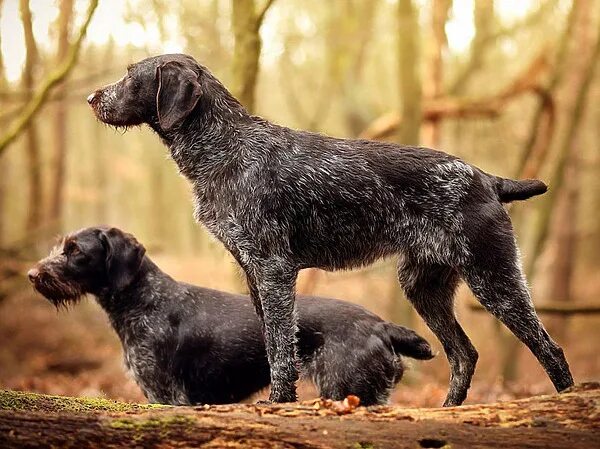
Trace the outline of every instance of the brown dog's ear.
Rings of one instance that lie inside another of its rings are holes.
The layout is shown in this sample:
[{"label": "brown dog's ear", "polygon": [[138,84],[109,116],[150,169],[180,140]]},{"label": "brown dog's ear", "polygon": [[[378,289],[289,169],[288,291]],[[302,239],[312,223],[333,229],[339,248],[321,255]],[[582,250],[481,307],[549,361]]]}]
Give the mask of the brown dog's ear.
[{"label": "brown dog's ear", "polygon": [[106,250],[105,264],[109,283],[114,291],[119,291],[126,287],[133,281],[141,266],[146,250],[131,234],[127,234],[116,228],[101,231],[100,238]]},{"label": "brown dog's ear", "polygon": [[198,79],[198,75],[190,68],[176,61],[170,61],[157,67],[158,89],[156,99],[158,118],[160,126],[165,130],[169,130],[175,125],[187,117],[196,106],[201,94],[201,89]]}]

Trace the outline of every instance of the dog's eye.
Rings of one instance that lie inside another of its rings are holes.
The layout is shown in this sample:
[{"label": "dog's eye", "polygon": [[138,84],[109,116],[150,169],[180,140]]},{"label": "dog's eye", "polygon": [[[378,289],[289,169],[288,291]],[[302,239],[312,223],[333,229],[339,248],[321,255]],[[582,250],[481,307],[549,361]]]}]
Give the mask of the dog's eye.
[{"label": "dog's eye", "polygon": [[69,245],[65,247],[64,252],[68,257],[71,257],[81,255],[82,253],[78,246],[75,244],[69,244]]}]

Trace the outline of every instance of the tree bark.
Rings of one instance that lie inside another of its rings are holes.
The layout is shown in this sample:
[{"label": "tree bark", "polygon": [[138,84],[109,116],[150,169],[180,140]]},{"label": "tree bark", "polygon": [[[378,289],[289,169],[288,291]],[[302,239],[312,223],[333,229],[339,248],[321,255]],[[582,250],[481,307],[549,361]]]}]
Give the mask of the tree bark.
[{"label": "tree bark", "polygon": [[[434,99],[442,96],[443,92],[444,73],[443,70],[443,53],[447,46],[447,37],[445,31],[445,27],[449,12],[452,6],[452,0],[440,0],[432,3],[432,10],[431,25],[432,35],[429,54],[429,68],[424,90],[425,97]],[[441,136],[441,121],[439,116],[424,124],[423,133],[423,140],[425,145],[432,148],[439,147]]]},{"label": "tree bark", "polygon": [[[552,213],[556,196],[560,191],[565,168],[570,153],[574,151],[573,144],[585,106],[585,100],[596,62],[600,54],[600,34],[595,48],[584,63],[587,67],[583,67],[583,74],[575,85],[573,114],[570,114],[564,139],[560,144],[559,153],[554,172],[549,179],[550,191],[540,199],[542,209],[535,225],[532,247],[524,264],[524,270],[526,277],[530,283],[534,281],[536,264],[541,256],[549,232]],[[542,102],[534,115],[533,128],[525,147],[519,170],[519,177],[536,177],[548,155],[553,133],[553,118],[548,119],[548,127],[544,128],[542,119],[545,107]],[[577,0],[572,6],[558,52],[554,70],[547,88],[550,98],[555,93],[565,71],[569,66],[568,50],[575,28],[590,28],[585,22],[591,12],[588,2]],[[518,340],[507,332],[503,332],[502,377],[505,383],[516,379],[518,370],[518,354],[522,346]],[[518,227],[523,220],[523,208],[515,208],[510,215]],[[588,43],[579,41],[578,45],[591,46],[588,36]],[[560,292],[563,299],[564,292]]]},{"label": "tree bark", "polygon": [[364,105],[365,99],[361,97],[362,90],[357,88],[361,83],[360,79],[364,66],[364,61],[368,44],[373,34],[373,26],[376,13],[379,2],[375,0],[348,0],[341,2],[328,2],[325,38],[325,60],[328,70],[328,81],[326,85],[329,94],[322,97],[324,101],[330,103],[333,98],[340,98],[341,108],[348,136],[355,137],[360,133],[366,124],[365,109]]},{"label": "tree bark", "polygon": [[576,89],[574,105],[567,124],[567,129],[563,139],[560,143],[558,158],[553,171],[549,179],[551,188],[542,199],[542,208],[536,234],[534,239],[533,250],[529,258],[531,262],[526,268],[526,272],[531,279],[534,274],[534,264],[543,250],[549,232],[550,218],[553,211],[557,196],[562,187],[569,154],[572,150],[585,110],[590,86],[600,57],[600,33],[597,33],[596,40],[591,51],[580,80]]},{"label": "tree bark", "polygon": [[521,448],[525,447],[585,449],[600,446],[600,435],[597,431],[597,417],[600,412],[600,384],[583,384],[563,394],[485,405],[476,405],[442,409],[409,409],[389,406],[353,408],[351,404],[316,400],[298,404],[281,404],[269,406],[236,405],[190,407],[161,407],[118,403],[106,400],[69,398],[9,392],[0,392],[0,446],[10,448],[49,447],[135,447],[276,448],[432,448],[448,447],[457,448]]},{"label": "tree bark", "polygon": [[[41,162],[37,127],[35,123],[31,122],[25,130],[25,150],[27,158],[27,172],[29,189],[28,192],[28,203],[26,224],[26,228],[29,232],[40,226],[42,219],[42,206],[43,202],[42,193]],[[35,74],[39,61],[39,56],[37,46],[33,32],[32,17],[29,4],[29,0],[20,0],[19,4],[24,34],[26,50],[26,56],[22,79],[22,84],[27,96],[26,101],[31,101],[33,91],[35,83]]]},{"label": "tree bark", "polygon": [[418,21],[418,12],[411,0],[398,0],[398,26],[399,73],[402,123],[398,135],[399,142],[406,145],[418,145],[420,140],[419,136],[422,116],[422,85],[419,66],[420,62],[419,51],[420,33]]},{"label": "tree bark", "polygon": [[[540,99],[534,113],[529,135],[524,147],[520,162],[516,173],[518,178],[532,178],[536,176],[547,154],[552,140],[554,128],[553,124],[554,120],[554,112],[553,108],[549,108],[547,102]],[[557,88],[567,67],[566,63],[569,46],[571,42],[575,23],[580,5],[580,0],[574,0],[570,10],[565,29],[560,39],[559,46],[554,63],[554,68],[546,88],[550,95],[554,95]]]},{"label": "tree bark", "polygon": [[[574,153],[572,145],[565,173],[564,187],[556,207],[556,217],[554,221],[556,244],[554,256],[553,273],[551,284],[551,290],[556,297],[567,303],[572,302],[572,288],[575,263],[577,236],[577,221],[580,192],[579,169],[578,157]],[[567,317],[562,316],[554,319],[546,324],[548,331],[559,341],[564,341],[567,333]]]},{"label": "tree bark", "polygon": [[[59,231],[64,201],[64,191],[67,147],[67,105],[64,97],[65,93],[65,87],[63,82],[55,88],[55,93],[57,100],[55,105],[54,124],[54,169],[51,192],[50,215],[50,221],[56,224]],[[74,0],[61,0],[58,22],[58,45],[56,59],[58,65],[66,58],[69,47],[69,39],[73,12]]]},{"label": "tree bark", "polygon": [[490,38],[493,34],[493,30],[495,19],[495,15],[494,0],[478,0],[473,3],[473,10],[475,29],[475,34],[471,43],[469,62],[464,67],[450,87],[448,91],[454,95],[461,94],[465,91],[466,86],[472,75],[482,68],[485,56],[485,49],[487,45],[491,40]]},{"label": "tree bark", "polygon": [[[398,141],[405,145],[419,145],[422,117],[422,83],[420,67],[420,31],[418,22],[419,14],[412,0],[399,0],[397,12],[398,26],[398,39],[400,108],[402,121],[398,120]],[[414,310],[405,299],[403,291],[399,284],[395,271],[390,281],[391,287],[389,298],[390,319],[394,322],[403,324],[410,327],[414,319]]]},{"label": "tree bark", "polygon": [[[5,221],[6,213],[4,209],[5,207],[5,203],[7,187],[7,176],[0,176],[0,247],[1,249],[6,239],[5,232]],[[3,91],[7,89],[7,83],[5,75],[5,69],[2,48],[2,40],[0,35],[0,90]],[[0,158],[0,173],[8,173],[9,165],[8,161],[4,158]],[[0,19],[1,19],[3,4],[3,0],[0,0]],[[4,108],[2,99],[0,97],[0,107]]]},{"label": "tree bark", "polygon": [[257,10],[255,0],[232,0],[232,26],[234,35],[233,74],[233,93],[249,112],[253,113],[255,109],[255,91],[258,73],[261,47],[260,27],[267,11],[272,4],[274,0],[265,0],[261,9]]}]

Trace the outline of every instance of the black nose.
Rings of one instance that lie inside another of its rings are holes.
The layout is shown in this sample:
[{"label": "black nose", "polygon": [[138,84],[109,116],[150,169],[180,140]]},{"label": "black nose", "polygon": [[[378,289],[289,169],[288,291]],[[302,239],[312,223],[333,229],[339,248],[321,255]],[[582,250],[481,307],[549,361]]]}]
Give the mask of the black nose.
[{"label": "black nose", "polygon": [[94,92],[88,96],[87,99],[88,104],[92,104],[96,98],[96,92]]},{"label": "black nose", "polygon": [[39,275],[39,271],[37,268],[33,268],[29,270],[27,274],[28,277],[30,282],[34,282],[35,280]]}]

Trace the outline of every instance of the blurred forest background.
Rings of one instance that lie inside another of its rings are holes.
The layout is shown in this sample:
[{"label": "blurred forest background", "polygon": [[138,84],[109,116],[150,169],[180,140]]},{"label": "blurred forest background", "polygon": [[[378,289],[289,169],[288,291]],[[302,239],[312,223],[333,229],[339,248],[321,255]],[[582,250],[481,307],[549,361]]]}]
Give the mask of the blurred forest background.
[{"label": "blurred forest background", "polygon": [[[186,52],[211,69],[251,111],[283,125],[347,137],[366,137],[434,147],[459,156],[489,172],[512,178],[539,177],[551,185],[548,194],[513,206],[511,211],[535,303],[552,335],[563,345],[577,382],[599,378],[600,296],[600,0],[179,0],[0,0],[0,388],[142,400],[139,390],[123,373],[120,345],[104,314],[92,299],[60,314],[29,287],[24,273],[52,247],[56,235],[89,225],[116,225],[136,235],[163,269],[179,279],[232,292],[245,289],[233,260],[193,219],[189,189],[157,137],[143,127],[120,133],[97,122],[84,100],[95,88],[122,77],[128,63],[164,52]],[[459,318],[481,354],[469,402],[488,401],[552,391],[551,384],[531,354],[489,316],[479,310],[465,287],[457,299]],[[395,277],[395,261],[383,261],[365,270],[339,273],[302,272],[298,291],[337,297],[360,303],[386,318],[415,327],[441,351],[441,347],[404,301]],[[393,398],[402,404],[441,405],[447,387],[448,365],[442,353],[431,362],[415,364]],[[303,398],[315,393],[305,386]]]}]

